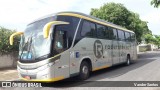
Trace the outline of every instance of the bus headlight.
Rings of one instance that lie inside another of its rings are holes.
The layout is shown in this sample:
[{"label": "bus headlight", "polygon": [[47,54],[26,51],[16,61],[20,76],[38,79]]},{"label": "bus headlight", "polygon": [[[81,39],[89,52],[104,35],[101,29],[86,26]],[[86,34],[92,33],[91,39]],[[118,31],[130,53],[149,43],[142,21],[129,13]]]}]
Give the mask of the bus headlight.
[{"label": "bus headlight", "polygon": [[53,63],[49,63],[48,66],[50,67],[55,64]]},{"label": "bus headlight", "polygon": [[46,64],[38,68],[38,71],[41,71],[52,66],[53,65],[55,64],[53,63],[49,63],[47,64]]}]

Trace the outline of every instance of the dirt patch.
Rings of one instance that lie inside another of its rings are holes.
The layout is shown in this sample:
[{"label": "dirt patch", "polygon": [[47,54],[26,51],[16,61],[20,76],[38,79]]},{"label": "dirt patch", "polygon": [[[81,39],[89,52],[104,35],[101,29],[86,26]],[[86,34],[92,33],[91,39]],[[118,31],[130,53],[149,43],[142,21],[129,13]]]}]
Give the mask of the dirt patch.
[{"label": "dirt patch", "polygon": [[3,69],[4,70],[0,70],[0,81],[10,80],[14,80],[18,79],[18,73],[16,69],[11,69],[7,70]]}]

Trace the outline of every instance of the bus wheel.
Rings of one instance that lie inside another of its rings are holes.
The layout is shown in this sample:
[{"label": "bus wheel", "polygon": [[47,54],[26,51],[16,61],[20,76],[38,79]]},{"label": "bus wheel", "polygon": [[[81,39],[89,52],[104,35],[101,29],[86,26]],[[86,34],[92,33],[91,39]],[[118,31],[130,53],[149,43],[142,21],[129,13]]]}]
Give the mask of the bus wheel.
[{"label": "bus wheel", "polygon": [[90,72],[89,65],[86,61],[83,61],[81,64],[80,68],[79,79],[82,80],[86,80],[89,76]]},{"label": "bus wheel", "polygon": [[126,66],[127,65],[128,67],[131,63],[130,56],[127,56]]}]

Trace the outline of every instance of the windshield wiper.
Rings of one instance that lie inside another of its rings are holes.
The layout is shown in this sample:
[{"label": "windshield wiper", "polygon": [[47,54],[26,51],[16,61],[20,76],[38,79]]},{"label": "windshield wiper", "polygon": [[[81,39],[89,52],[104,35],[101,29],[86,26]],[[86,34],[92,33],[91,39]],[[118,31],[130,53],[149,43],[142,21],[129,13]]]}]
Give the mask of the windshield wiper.
[{"label": "windshield wiper", "polygon": [[[28,47],[27,49],[28,52],[27,53],[29,53],[30,52],[31,43],[32,43],[32,37],[31,37],[31,40],[29,41],[30,38],[28,38],[27,42],[25,43],[25,45],[23,45],[22,52],[21,52],[20,58],[22,60],[22,54],[23,54],[25,48]],[[29,44],[29,47],[28,46],[27,44]],[[28,57],[28,55],[27,56]],[[26,46],[27,45],[27,46]],[[28,48],[29,48],[29,49]]]},{"label": "windshield wiper", "polygon": [[[27,58],[29,54],[30,54],[31,50],[32,39],[32,35],[30,38],[28,49],[27,52],[28,50]],[[31,55],[32,55],[32,54],[31,53]],[[31,57],[32,59],[32,56]]]},{"label": "windshield wiper", "polygon": [[50,54],[46,54],[48,55],[44,55],[37,58],[34,60],[42,60],[48,58]]}]

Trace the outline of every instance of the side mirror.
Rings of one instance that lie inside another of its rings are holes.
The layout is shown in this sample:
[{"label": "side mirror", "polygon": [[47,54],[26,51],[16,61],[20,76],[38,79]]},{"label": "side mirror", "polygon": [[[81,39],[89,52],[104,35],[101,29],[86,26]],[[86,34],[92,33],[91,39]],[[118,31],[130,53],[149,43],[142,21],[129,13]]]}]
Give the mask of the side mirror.
[{"label": "side mirror", "polygon": [[10,37],[9,42],[10,40],[10,45],[13,45],[14,40],[14,36],[21,35],[24,33],[22,32],[17,32],[13,33]]},{"label": "side mirror", "polygon": [[43,34],[44,38],[48,38],[50,29],[51,29],[51,25],[54,25],[52,24],[56,25],[69,24],[69,22],[59,21],[53,21],[48,23],[44,26],[43,30]]}]

